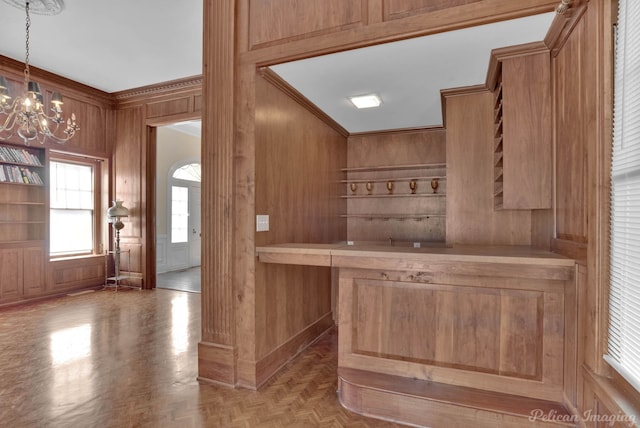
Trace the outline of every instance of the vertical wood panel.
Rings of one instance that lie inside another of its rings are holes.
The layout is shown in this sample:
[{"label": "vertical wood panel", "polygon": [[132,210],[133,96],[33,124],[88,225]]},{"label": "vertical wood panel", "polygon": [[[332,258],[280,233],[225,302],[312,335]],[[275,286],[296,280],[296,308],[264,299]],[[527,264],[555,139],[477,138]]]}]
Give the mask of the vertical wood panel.
[{"label": "vertical wood panel", "polygon": [[255,46],[283,39],[289,40],[309,36],[314,34],[340,30],[360,23],[364,19],[366,8],[367,0],[325,0],[321,2],[314,0],[249,0],[249,28],[251,45]]},{"label": "vertical wood panel", "polygon": [[557,122],[556,130],[557,210],[557,234],[558,238],[581,242],[587,242],[587,196],[586,192],[587,172],[587,155],[586,124],[582,118],[586,118],[585,92],[593,83],[586,73],[588,65],[583,60],[584,50],[589,48],[584,45],[584,24],[582,21],[576,28],[555,60],[556,98]]},{"label": "vertical wood panel", "polygon": [[44,268],[45,253],[42,247],[29,247],[24,249],[23,255],[24,261],[23,285],[25,295],[42,293],[45,287]]},{"label": "vertical wood panel", "polygon": [[540,379],[541,375],[542,349],[542,343],[539,339],[542,335],[542,322],[544,313],[542,293],[509,291],[503,293],[501,304],[501,321],[500,372],[506,375],[513,374],[528,376],[533,379]]},{"label": "vertical wood panel", "polygon": [[[144,110],[139,106],[118,110],[116,114],[116,142],[114,146],[113,157],[112,200],[121,199],[129,210],[129,216],[123,219],[124,227],[121,231],[121,248],[126,249],[131,249],[131,264],[132,272],[143,278],[146,267],[146,259],[145,248],[142,244],[147,228],[145,186],[149,184],[145,182],[146,156]],[[146,278],[142,285],[148,289],[151,285],[151,278]]]},{"label": "vertical wood panel", "polygon": [[[355,314],[353,321],[354,352],[362,353],[382,357],[426,361],[432,362],[436,360],[436,326],[436,296],[434,291],[397,287],[392,284],[355,280],[353,315]],[[393,334],[388,334],[389,326],[393,326]]]},{"label": "vertical wood panel", "polygon": [[9,298],[13,298],[21,296],[23,292],[23,253],[21,248],[8,248],[6,249],[0,249],[0,299]]},{"label": "vertical wood panel", "polygon": [[204,1],[204,73],[202,165],[202,203],[203,207],[202,228],[202,319],[202,341],[228,346],[234,344],[234,301],[233,297],[234,215],[234,67],[235,1],[231,0]]},{"label": "vertical wood panel", "polygon": [[551,114],[549,52],[540,54],[520,56],[502,61],[503,121],[504,154],[503,159],[503,209],[546,209],[551,207],[552,164],[551,147]]},{"label": "vertical wood panel", "polygon": [[402,18],[409,16],[422,14],[436,11],[444,9],[451,8],[482,1],[483,0],[384,0],[384,17],[385,21]]},{"label": "vertical wood panel", "polygon": [[497,373],[499,367],[500,331],[500,295],[492,290],[486,289],[479,291],[461,288],[453,290],[439,292],[437,298],[438,305],[436,347],[436,361],[450,366]]}]

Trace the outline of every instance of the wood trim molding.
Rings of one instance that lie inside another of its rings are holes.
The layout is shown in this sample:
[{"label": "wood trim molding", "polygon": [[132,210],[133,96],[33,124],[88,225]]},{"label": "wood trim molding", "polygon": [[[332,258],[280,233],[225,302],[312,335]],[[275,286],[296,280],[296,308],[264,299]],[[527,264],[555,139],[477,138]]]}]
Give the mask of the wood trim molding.
[{"label": "wood trim molding", "polygon": [[203,78],[200,74],[199,76],[193,76],[155,84],[112,93],[114,100],[118,103],[118,107],[121,107],[121,104],[147,102],[155,98],[170,95],[174,95],[178,93],[193,91],[202,91],[203,83]]},{"label": "wood trim molding", "polygon": [[277,74],[267,67],[263,67],[258,70],[261,76],[270,83],[275,86],[299,104],[339,133],[341,135],[346,138],[350,135],[348,131],[339,124],[332,118],[325,113],[307,98],[285,81]]},{"label": "wood trim molding", "polygon": [[202,149],[202,209],[205,214],[202,219],[202,259],[207,262],[202,264],[201,322],[202,338],[199,344],[199,379],[234,386],[237,381],[237,365],[238,349],[236,345],[235,293],[236,281],[234,277],[235,228],[235,124],[236,88],[229,82],[234,82],[235,58],[235,0],[220,0],[213,2],[204,2],[204,65]]},{"label": "wood trim molding", "polygon": [[[629,386],[625,385],[622,379],[617,379],[617,374],[610,378],[598,375],[586,366],[582,366],[582,371],[584,380],[591,388],[599,403],[602,403],[606,409],[614,415],[624,416],[625,415],[635,419],[636,424],[640,417],[640,408],[638,408],[637,401],[638,392],[634,390]],[[591,410],[592,414],[605,409],[595,409],[583,408],[583,413]],[[593,397],[585,397],[585,404],[594,402]]]},{"label": "wood trim molding", "polygon": [[275,374],[290,361],[299,355],[306,349],[330,332],[335,328],[332,313],[327,313],[296,334],[292,336],[284,343],[256,362],[252,362],[238,361],[238,385],[247,388],[257,390],[269,380]]},{"label": "wood trim molding", "polygon": [[[34,80],[56,87],[63,87],[65,92],[69,91],[76,97],[84,101],[92,100],[105,106],[113,108],[114,100],[112,95],[108,93],[87,85],[78,82],[30,65],[30,73]],[[0,55],[0,75],[10,74],[14,77],[23,82],[23,78],[24,63],[4,56]]]},{"label": "wood trim molding", "polygon": [[418,127],[412,128],[400,128],[389,130],[362,132],[353,133],[349,134],[349,137],[372,137],[390,135],[408,134],[420,132],[431,131],[443,131],[444,127],[439,125],[437,126]]},{"label": "wood trim molding", "polygon": [[546,36],[544,42],[548,47],[552,56],[556,57],[575,28],[575,27],[587,10],[587,2],[578,0],[577,4],[572,5],[568,11],[561,15],[556,15]]},{"label": "wood trim molding", "polygon": [[575,260],[579,264],[586,265],[587,261],[587,244],[579,242],[563,239],[555,238],[551,240],[551,251],[562,255]]},{"label": "wood trim molding", "polygon": [[441,97],[441,104],[443,123],[442,128],[446,128],[446,99],[449,97],[465,95],[469,95],[488,91],[488,88],[484,85],[474,85],[472,86],[461,87],[455,88],[443,89],[440,91]]},{"label": "wood trim molding", "polygon": [[[408,16],[404,18],[378,22],[374,20],[364,28],[360,27],[351,28],[303,39],[283,42],[272,46],[248,49],[241,52],[240,62],[256,64],[260,66],[290,61],[401,40],[497,22],[552,11],[557,4],[556,0],[533,5],[529,2],[512,0],[508,2],[500,1],[485,1],[460,7],[450,8],[436,12]],[[248,5],[242,7],[248,9]]]},{"label": "wood trim molding", "polygon": [[524,44],[518,45],[495,49],[492,50],[491,53],[485,86],[488,90],[493,91],[497,83],[497,79],[501,69],[501,62],[507,59],[541,53],[550,52],[545,42],[533,42]]}]

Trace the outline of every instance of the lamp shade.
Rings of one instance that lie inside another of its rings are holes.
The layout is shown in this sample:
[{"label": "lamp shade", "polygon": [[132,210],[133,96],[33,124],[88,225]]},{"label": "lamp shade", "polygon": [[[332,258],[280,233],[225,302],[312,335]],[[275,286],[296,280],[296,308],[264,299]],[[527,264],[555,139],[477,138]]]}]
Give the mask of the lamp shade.
[{"label": "lamp shade", "polygon": [[128,209],[122,205],[124,201],[118,200],[114,200],[112,206],[108,208],[107,213],[107,214],[109,218],[113,218],[128,217],[129,213]]},{"label": "lamp shade", "polygon": [[41,94],[41,91],[38,83],[33,81],[29,81],[28,84],[28,92],[30,92],[36,94]]},{"label": "lamp shade", "polygon": [[53,92],[52,95],[51,101],[54,105],[58,106],[63,104],[63,100],[62,95],[58,92]]}]

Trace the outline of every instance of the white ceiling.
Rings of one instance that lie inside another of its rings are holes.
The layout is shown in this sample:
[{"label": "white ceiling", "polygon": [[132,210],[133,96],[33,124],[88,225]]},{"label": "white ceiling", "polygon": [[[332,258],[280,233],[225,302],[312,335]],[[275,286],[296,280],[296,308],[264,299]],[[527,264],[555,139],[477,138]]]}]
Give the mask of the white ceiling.
[{"label": "white ceiling", "polygon": [[[491,49],[543,40],[556,14],[549,13],[539,15],[364,48],[272,66],[271,69],[337,122],[350,133],[442,125],[440,90],[481,84],[485,82]],[[375,93],[382,97],[381,107],[357,110],[347,97]]]},{"label": "white ceiling", "polygon": [[[49,16],[31,14],[30,47],[30,63],[35,66],[107,92],[114,92],[202,74],[202,0],[64,0],[65,8],[59,15]],[[0,0],[0,54],[21,61],[25,60],[25,12]]]},{"label": "white ceiling", "polygon": [[200,138],[201,136],[201,120],[190,120],[192,121],[187,121],[175,123],[167,126],[170,128],[181,133]]},{"label": "white ceiling", "polygon": [[[273,66],[273,70],[351,133],[438,125],[442,124],[439,90],[484,83],[491,49],[542,40],[554,17],[553,13],[349,51]],[[64,0],[65,10],[56,16],[31,15],[30,63],[35,66],[110,93],[197,75],[202,73],[202,0]],[[0,54],[24,62],[25,34],[25,12],[0,0]],[[383,98],[383,106],[377,109],[355,110],[346,97],[375,91]]]}]

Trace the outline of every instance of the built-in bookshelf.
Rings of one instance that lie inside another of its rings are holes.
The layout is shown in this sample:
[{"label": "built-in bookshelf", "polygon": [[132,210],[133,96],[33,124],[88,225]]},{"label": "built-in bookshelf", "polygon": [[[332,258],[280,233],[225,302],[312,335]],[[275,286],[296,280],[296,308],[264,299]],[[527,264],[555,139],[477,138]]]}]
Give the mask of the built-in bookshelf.
[{"label": "built-in bookshelf", "polygon": [[46,185],[46,149],[27,147],[0,142],[0,272],[2,276],[0,283],[0,303],[18,300],[25,296],[42,294],[44,288],[44,256],[46,249],[47,190]]},{"label": "built-in bookshelf", "polygon": [[44,241],[45,237],[46,211],[46,191],[45,187],[46,173],[45,150],[40,148],[24,147],[0,143],[0,231],[0,243],[24,243],[24,241]]},{"label": "built-in bookshelf", "polygon": [[39,154],[32,149],[20,148],[4,145],[0,145],[0,182],[27,184],[44,185],[44,181],[41,175],[44,167],[42,158],[40,159]]}]

